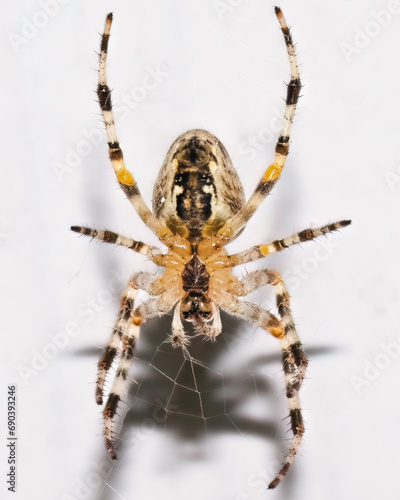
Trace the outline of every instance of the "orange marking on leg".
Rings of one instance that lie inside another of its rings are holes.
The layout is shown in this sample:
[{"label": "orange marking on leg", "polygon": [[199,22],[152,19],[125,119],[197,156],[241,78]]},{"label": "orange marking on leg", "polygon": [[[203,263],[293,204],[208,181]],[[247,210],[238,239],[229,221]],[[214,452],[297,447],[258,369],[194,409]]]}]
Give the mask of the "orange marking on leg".
[{"label": "orange marking on leg", "polygon": [[142,317],[132,317],[131,320],[131,322],[136,326],[142,325],[141,324],[143,320]]},{"label": "orange marking on leg", "polygon": [[122,169],[117,172],[116,173],[117,178],[118,182],[119,182],[126,185],[133,185],[134,183],[133,177],[131,173],[127,170],[126,169]]},{"label": "orange marking on leg", "polygon": [[265,172],[262,181],[266,182],[267,181],[273,181],[279,178],[280,175],[282,170],[282,166],[275,163],[269,166]]},{"label": "orange marking on leg", "polygon": [[269,327],[268,330],[275,338],[281,338],[284,336],[285,332],[284,328],[280,326],[278,327]]}]

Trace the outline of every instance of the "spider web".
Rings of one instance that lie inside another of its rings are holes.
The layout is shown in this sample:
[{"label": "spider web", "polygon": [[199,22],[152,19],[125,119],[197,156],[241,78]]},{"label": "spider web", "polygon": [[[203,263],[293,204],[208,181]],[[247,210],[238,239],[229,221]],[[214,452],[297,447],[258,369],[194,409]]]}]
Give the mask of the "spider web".
[{"label": "spider web", "polygon": [[[191,345],[184,349],[175,348],[166,340],[171,318],[163,318],[148,323],[143,330],[130,374],[133,378],[116,422],[117,461],[111,464],[98,498],[102,500],[141,498],[187,498],[189,486],[195,498],[242,498],[250,498],[265,491],[266,485],[278,468],[284,444],[282,440],[282,418],[287,414],[280,354],[275,342],[269,342],[266,333],[223,315],[223,332],[215,342],[206,341],[204,336],[191,334]],[[249,478],[255,474],[259,480],[249,486]],[[157,493],[157,483],[169,485],[169,493],[167,486]]]}]

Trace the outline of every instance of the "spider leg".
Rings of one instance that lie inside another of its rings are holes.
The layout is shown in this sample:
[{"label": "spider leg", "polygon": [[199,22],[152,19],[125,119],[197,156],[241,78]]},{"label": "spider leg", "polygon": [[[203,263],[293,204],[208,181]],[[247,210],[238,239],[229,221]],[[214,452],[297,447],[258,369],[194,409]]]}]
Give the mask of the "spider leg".
[{"label": "spider leg", "polygon": [[270,333],[276,338],[280,338],[284,336],[284,330],[280,320],[268,311],[257,305],[252,303],[236,299],[234,296],[226,293],[225,296],[230,296],[223,302],[218,304],[221,309],[233,315],[243,319],[262,328]]},{"label": "spider leg", "polygon": [[71,229],[72,231],[98,239],[105,242],[126,247],[144,255],[148,255],[151,257],[156,249],[140,241],[137,241],[107,230],[103,231],[80,226],[72,226]]},{"label": "spider leg", "polygon": [[289,299],[289,295],[285,285],[278,273],[279,278],[279,282],[273,286],[276,296],[277,305],[280,317],[285,329],[285,336],[281,339],[282,359],[286,375],[290,372],[290,377],[286,377],[287,391],[288,397],[299,390],[305,376],[306,370],[308,365],[308,361],[303,350],[300,340],[295,328],[290,308]]},{"label": "spider leg", "polygon": [[175,299],[171,299],[171,294],[167,292],[159,297],[150,299],[142,304],[131,313],[122,335],[122,347],[119,364],[118,364],[115,377],[103,412],[104,424],[104,435],[106,447],[110,458],[117,459],[112,438],[113,428],[113,422],[119,402],[125,390],[128,372],[134,353],[135,343],[139,336],[140,326],[152,317],[168,313],[172,309],[175,304]]},{"label": "spider leg", "polygon": [[138,289],[149,290],[151,283],[155,280],[155,276],[148,273],[138,273],[130,278],[129,282],[124,291],[121,299],[120,310],[108,343],[98,364],[98,371],[95,394],[97,404],[101,405],[103,402],[103,393],[105,378],[112,364],[118,353],[118,349],[121,343],[121,339],[129,329],[129,319],[133,309],[134,301],[137,295]]},{"label": "spider leg", "polygon": [[285,373],[290,373],[289,386],[298,391],[304,378],[308,362],[303,351],[301,343],[296,331],[290,309],[289,304],[289,296],[286,288],[279,273],[271,270],[266,269],[256,271],[249,273],[242,278],[241,282],[244,288],[243,294],[246,295],[259,288],[266,285],[272,285],[276,296],[276,301],[282,324],[285,330],[285,335],[281,339],[281,344],[286,346],[283,352],[283,364],[286,369]]},{"label": "spider leg", "polygon": [[211,322],[206,330],[206,334],[210,339],[215,340],[215,339],[222,331],[222,325],[219,307],[213,302],[211,304],[212,318],[213,318]]},{"label": "spider leg", "polygon": [[243,286],[243,295],[247,295],[259,288],[268,285],[275,285],[280,281],[280,276],[277,272],[267,269],[262,270],[258,270],[247,274],[240,280]]},{"label": "spider leg", "polygon": [[174,308],[174,312],[172,324],[172,333],[170,337],[170,341],[174,347],[183,347],[189,343],[189,341],[185,333],[182,322],[181,317],[181,302],[178,302]]},{"label": "spider leg", "polygon": [[159,220],[154,216],[145,203],[135,182],[131,173],[126,169],[123,157],[122,149],[120,147],[116,131],[112,109],[111,94],[110,88],[108,87],[106,73],[106,65],[109,37],[113,16],[111,12],[106,19],[104,31],[102,37],[99,60],[99,75],[97,93],[105,125],[108,141],[110,159],[112,164],[118,181],[122,189],[133,206],[146,225],[157,234],[158,238],[163,238],[172,234],[170,230]]},{"label": "spider leg", "polygon": [[272,253],[278,252],[290,246],[303,242],[310,241],[318,237],[338,230],[352,223],[350,220],[344,220],[338,222],[326,225],[319,228],[312,228],[306,229],[289,237],[280,240],[276,240],[271,243],[258,245],[239,253],[228,256],[226,261],[228,267],[234,267],[238,265],[245,264],[264,257]]},{"label": "spider leg", "polygon": [[252,195],[242,208],[219,230],[217,234],[221,240],[229,240],[235,237],[252,216],[271,190],[279,178],[288,154],[291,128],[300,92],[301,88],[301,83],[291,34],[280,8],[275,7],[275,11],[285,40],[290,66],[290,81],[288,85],[286,101],[283,122],[279,137],[276,145],[274,161],[266,170],[263,176]]},{"label": "spider leg", "polygon": [[284,330],[284,335],[279,338],[282,354],[282,361],[285,375],[286,391],[286,395],[288,400],[289,414],[291,422],[291,427],[293,435],[290,447],[287,453],[282,467],[268,487],[270,489],[275,488],[287,473],[298,451],[304,432],[304,427],[298,393],[305,375],[308,362],[295,328],[289,304],[289,295],[285,285],[279,273],[271,270],[260,270],[248,274],[242,279],[245,295],[265,285],[272,285],[275,293],[278,310]]},{"label": "spider leg", "polygon": [[289,414],[291,422],[291,428],[293,435],[291,443],[283,464],[280,470],[267,488],[271,489],[275,488],[287,473],[297,453],[301,443],[304,432],[304,426],[298,393],[305,375],[306,370],[308,363],[295,327],[290,309],[289,296],[286,287],[279,274],[276,273],[277,283],[272,283],[275,292],[277,305],[280,317],[285,330],[285,335],[280,340],[280,344],[282,352],[282,361],[285,375],[286,387],[286,395],[288,400]]},{"label": "spider leg", "polygon": [[103,413],[104,423],[104,435],[106,448],[111,459],[117,459],[112,439],[113,421],[120,399],[124,392],[129,367],[134,354],[134,349],[136,341],[139,335],[140,325],[144,319],[138,314],[132,314],[127,327],[122,337],[122,349],[120,359],[108,399]]}]

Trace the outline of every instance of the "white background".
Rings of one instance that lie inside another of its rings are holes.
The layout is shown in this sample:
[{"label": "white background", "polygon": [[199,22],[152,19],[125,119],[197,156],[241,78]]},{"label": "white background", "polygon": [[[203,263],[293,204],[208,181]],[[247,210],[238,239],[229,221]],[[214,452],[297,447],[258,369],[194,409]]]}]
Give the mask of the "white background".
[{"label": "white background", "polygon": [[[166,377],[145,365],[170,330],[170,318],[152,321],[141,338],[132,377],[143,381],[140,406],[133,384],[120,415],[133,405],[123,427],[120,462],[112,468],[102,444],[100,411],[93,399],[96,363],[107,340],[117,312],[124,281],[136,270],[156,271],[142,256],[81,238],[68,230],[72,224],[111,229],[151,244],[158,244],[119,190],[109,161],[95,96],[97,51],[105,17],[111,9],[115,14],[109,53],[109,81],[115,102],[132,93],[144,97],[131,110],[117,114],[117,129],[127,164],[150,205],[153,183],[168,147],[178,135],[190,128],[204,128],[217,135],[232,155],[248,197],[273,156],[277,117],[281,116],[289,70],[284,44],[270,0],[203,0],[93,1],[44,2],[2,2],[2,165],[0,233],[3,346],[1,388],[1,470],[6,470],[6,388],[10,383],[18,386],[18,494],[7,493],[5,475],[0,482],[1,497],[22,499],[235,499],[397,499],[398,450],[400,446],[398,388],[400,353],[398,264],[400,171],[398,88],[400,73],[398,42],[400,13],[382,14],[379,23],[373,14],[393,7],[389,1],[283,1],[280,5],[293,31],[304,87],[293,129],[291,151],[281,180],[230,250],[236,251],[332,221],[351,218],[353,225],[321,242],[310,243],[259,262],[281,272],[287,278],[295,320],[311,362],[301,396],[307,430],[300,455],[278,490],[267,492],[264,486],[272,479],[289,434],[278,343],[255,327],[227,319],[223,333],[217,344],[194,343],[190,353],[215,370],[200,391],[216,390],[214,401],[229,403],[225,409],[211,409],[222,416],[218,424],[201,419],[182,418],[170,433],[174,416],[156,419],[151,401],[165,403],[172,390]],[[150,71],[168,63],[168,73],[146,96],[140,89]],[[272,308],[271,290],[265,288],[251,299]],[[181,361],[171,356],[161,371],[174,371]],[[249,147],[249,137],[258,136],[257,151]],[[180,403],[195,412],[196,404],[183,398]],[[44,15],[46,2],[53,5],[51,15]],[[76,336],[64,333],[72,323]],[[55,346],[55,333],[64,344]]]}]

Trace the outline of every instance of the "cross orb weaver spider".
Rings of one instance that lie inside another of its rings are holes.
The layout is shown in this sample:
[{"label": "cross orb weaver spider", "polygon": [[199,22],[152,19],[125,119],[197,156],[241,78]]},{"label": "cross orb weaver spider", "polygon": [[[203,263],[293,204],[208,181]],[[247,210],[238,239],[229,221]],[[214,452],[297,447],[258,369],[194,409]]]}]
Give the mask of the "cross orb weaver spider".
[{"label": "cross orb weaver spider", "polygon": [[[240,279],[232,274],[233,268],[347,226],[352,221],[346,220],[311,229],[307,229],[283,239],[259,245],[233,255],[227,253],[224,246],[237,237],[280,177],[289,149],[290,132],[301,88],[300,78],[292,38],[280,8],[274,7],[285,40],[290,66],[290,76],[281,131],[276,145],[274,161],[266,170],[250,198],[246,202],[242,185],[225,148],[215,136],[204,130],[191,130],[178,137],[169,150],[159,173],[153,192],[153,212],[148,208],[130,172],[126,169],[114,122],[111,100],[111,92],[107,84],[106,73],[107,52],[113,15],[108,13],[102,38],[99,60],[98,96],[107,134],[110,159],[120,186],[145,224],[156,234],[162,244],[169,250],[165,253],[144,243],[107,231],[94,230],[87,227],[72,226],[73,231],[110,243],[123,246],[147,256],[157,265],[165,269],[161,275],[139,272],[131,277],[122,297],[119,315],[107,346],[98,365],[96,389],[96,403],[103,404],[103,389],[106,375],[114,361],[119,358],[115,376],[103,414],[105,443],[110,458],[116,459],[113,438],[113,422],[119,401],[124,392],[129,368],[142,324],[152,317],[173,313],[171,341],[174,346],[184,347],[188,342],[181,320],[193,323],[198,331],[210,339],[214,339],[222,332],[220,309],[260,327],[278,339],[281,347],[292,433],[291,443],[282,466],[268,488],[275,488],[286,474],[298,451],[304,432],[304,427],[298,394],[308,363],[294,325],[290,309],[288,292],[279,273],[268,269],[251,272]],[[243,300],[244,296],[265,285],[271,285],[275,293],[279,318],[257,305]],[[134,303],[139,289],[149,293],[150,299],[135,308]]]}]

